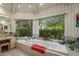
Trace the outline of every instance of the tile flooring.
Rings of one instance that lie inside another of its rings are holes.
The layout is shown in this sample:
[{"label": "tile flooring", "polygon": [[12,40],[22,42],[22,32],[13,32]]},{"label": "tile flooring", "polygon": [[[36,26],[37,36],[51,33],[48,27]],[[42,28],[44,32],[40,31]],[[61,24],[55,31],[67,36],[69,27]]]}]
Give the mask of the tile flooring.
[{"label": "tile flooring", "polygon": [[18,49],[11,49],[11,50],[1,53],[0,52],[0,56],[30,56],[30,55]]}]

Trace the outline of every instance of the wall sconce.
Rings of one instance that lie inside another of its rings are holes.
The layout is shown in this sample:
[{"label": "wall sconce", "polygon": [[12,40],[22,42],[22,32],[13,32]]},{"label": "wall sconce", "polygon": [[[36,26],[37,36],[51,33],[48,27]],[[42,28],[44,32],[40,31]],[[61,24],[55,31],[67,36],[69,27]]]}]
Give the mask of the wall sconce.
[{"label": "wall sconce", "polygon": [[4,18],[8,18],[9,16],[6,15],[1,13],[0,16],[0,17]]}]

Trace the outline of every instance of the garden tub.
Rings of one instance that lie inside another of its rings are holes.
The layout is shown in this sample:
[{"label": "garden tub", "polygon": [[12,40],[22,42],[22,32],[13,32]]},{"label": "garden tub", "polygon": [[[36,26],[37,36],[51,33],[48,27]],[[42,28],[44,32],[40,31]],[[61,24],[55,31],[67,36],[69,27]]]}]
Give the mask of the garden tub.
[{"label": "garden tub", "polygon": [[[29,55],[33,55],[37,56],[38,55],[51,56],[63,56],[68,55],[68,53],[65,45],[61,45],[61,44],[55,42],[51,42],[42,40],[35,39],[31,39],[29,40],[17,40],[16,43],[16,48],[20,49],[29,54]],[[46,49],[45,50],[45,54],[41,54],[40,52],[33,50],[31,48],[34,44],[45,47]]]}]

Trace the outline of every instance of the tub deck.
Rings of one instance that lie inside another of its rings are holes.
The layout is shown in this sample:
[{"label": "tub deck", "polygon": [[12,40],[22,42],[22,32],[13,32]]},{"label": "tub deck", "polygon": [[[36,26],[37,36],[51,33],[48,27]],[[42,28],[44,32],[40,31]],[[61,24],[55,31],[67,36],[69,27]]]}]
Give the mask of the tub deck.
[{"label": "tub deck", "polygon": [[38,52],[31,49],[32,44],[30,43],[25,44],[17,41],[16,44],[16,48],[17,48],[27,53],[32,56],[68,56],[68,53],[64,53],[59,51],[51,50],[46,49],[45,52],[45,54],[42,54]]}]

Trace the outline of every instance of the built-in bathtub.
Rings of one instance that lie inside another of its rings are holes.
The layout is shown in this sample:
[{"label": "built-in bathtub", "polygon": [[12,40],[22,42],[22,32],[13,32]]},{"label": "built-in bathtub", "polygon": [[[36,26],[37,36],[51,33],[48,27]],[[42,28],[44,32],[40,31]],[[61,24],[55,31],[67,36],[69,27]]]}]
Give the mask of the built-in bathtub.
[{"label": "built-in bathtub", "polygon": [[[42,40],[35,39],[32,39],[28,40],[17,40],[16,45],[16,47],[26,52],[27,53],[29,53],[31,55],[42,55],[55,56],[59,56],[68,55],[68,53],[65,45],[61,45],[61,44],[55,42],[51,42]],[[45,54],[42,54],[36,51],[33,51],[31,48],[33,44],[35,44],[46,47]]]}]

